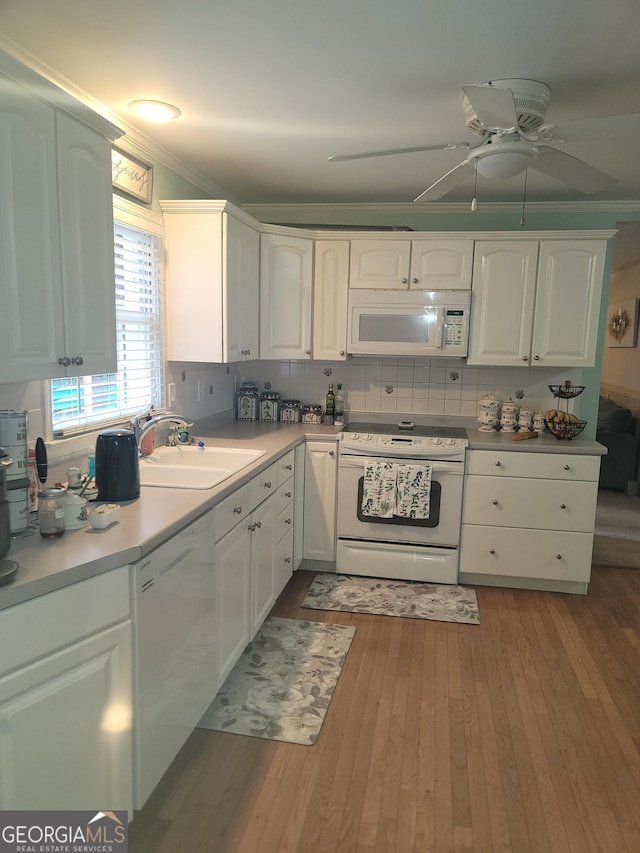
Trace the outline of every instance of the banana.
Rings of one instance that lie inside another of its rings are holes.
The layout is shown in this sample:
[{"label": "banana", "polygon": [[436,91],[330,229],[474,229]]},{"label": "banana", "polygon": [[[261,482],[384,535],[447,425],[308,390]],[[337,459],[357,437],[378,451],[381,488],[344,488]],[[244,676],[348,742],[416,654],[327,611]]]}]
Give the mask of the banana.
[{"label": "banana", "polygon": [[553,420],[557,413],[557,409],[549,409],[545,414],[545,419],[551,421]]}]

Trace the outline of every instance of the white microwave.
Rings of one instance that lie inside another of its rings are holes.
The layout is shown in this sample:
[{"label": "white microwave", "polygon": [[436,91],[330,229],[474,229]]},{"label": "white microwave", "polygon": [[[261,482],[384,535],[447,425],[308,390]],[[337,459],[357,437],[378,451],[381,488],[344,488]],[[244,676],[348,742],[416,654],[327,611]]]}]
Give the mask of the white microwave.
[{"label": "white microwave", "polygon": [[436,356],[465,357],[468,349],[469,316],[471,291],[404,291],[354,289],[349,291],[348,310],[348,352],[357,355]]}]

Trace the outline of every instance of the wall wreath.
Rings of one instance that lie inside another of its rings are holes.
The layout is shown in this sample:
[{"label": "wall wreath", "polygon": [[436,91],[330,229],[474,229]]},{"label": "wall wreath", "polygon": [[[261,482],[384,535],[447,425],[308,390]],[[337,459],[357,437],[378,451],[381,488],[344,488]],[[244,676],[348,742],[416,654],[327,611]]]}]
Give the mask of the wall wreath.
[{"label": "wall wreath", "polygon": [[609,306],[609,315],[607,325],[610,347],[635,347],[637,343],[638,309],[638,298]]}]

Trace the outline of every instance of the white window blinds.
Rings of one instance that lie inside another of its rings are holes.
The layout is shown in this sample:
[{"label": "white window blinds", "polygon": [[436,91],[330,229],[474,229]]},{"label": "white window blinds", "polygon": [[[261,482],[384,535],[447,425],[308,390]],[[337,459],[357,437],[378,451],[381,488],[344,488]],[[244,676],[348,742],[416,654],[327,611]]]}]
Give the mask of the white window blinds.
[{"label": "white window blinds", "polygon": [[160,238],[155,235],[116,221],[114,228],[115,282],[117,353],[117,373],[52,380],[51,385],[53,435],[61,435],[123,420],[150,407],[162,408],[164,381],[164,341],[162,315],[162,291],[160,275]]}]

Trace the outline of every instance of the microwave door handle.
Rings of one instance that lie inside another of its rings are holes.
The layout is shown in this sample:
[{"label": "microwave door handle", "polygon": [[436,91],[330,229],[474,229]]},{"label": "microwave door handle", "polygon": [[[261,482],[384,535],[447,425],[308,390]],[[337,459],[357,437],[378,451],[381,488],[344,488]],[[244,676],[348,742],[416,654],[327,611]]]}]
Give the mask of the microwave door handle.
[{"label": "microwave door handle", "polygon": [[436,329],[436,333],[435,348],[442,349],[443,342],[444,322],[444,313],[439,306],[436,310],[436,319],[435,323]]}]

